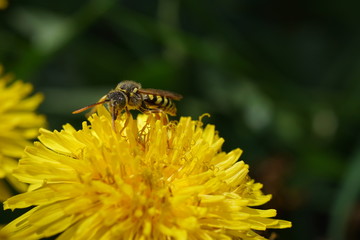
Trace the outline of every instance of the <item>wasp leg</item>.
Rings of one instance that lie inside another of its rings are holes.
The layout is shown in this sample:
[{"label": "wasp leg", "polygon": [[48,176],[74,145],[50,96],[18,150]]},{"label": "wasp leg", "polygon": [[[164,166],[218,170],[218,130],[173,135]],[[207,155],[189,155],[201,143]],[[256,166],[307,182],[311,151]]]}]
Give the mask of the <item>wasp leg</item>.
[{"label": "wasp leg", "polygon": [[155,114],[156,120],[161,120],[163,124],[163,125],[167,125],[169,122],[168,115],[163,111],[159,109],[154,109],[156,110],[151,110],[150,112]]},{"label": "wasp leg", "polygon": [[145,134],[145,130],[149,125],[150,127],[150,123],[152,120],[153,116],[152,114],[148,114],[148,118],[147,118],[146,122],[142,128],[139,132],[139,136],[143,136],[147,135]]},{"label": "wasp leg", "polygon": [[154,113],[156,116],[156,120],[161,120],[164,125],[167,125],[169,122],[168,115],[161,109],[150,109],[143,105],[138,109],[142,112],[146,114],[150,114]]},{"label": "wasp leg", "polygon": [[116,122],[118,112],[116,108],[112,106],[110,106],[110,110],[112,119],[112,127],[115,132],[116,132],[116,131],[115,120]]},{"label": "wasp leg", "polygon": [[[140,137],[141,136],[146,135],[144,134],[145,130],[149,125],[151,121],[153,116],[152,117],[153,110],[146,107],[147,106],[143,104],[139,107],[139,111],[141,111],[143,113],[148,115],[148,117],[145,124],[139,132]],[[156,111],[158,112],[157,109]]]},{"label": "wasp leg", "polygon": [[126,119],[122,129],[121,129],[119,133],[121,136],[121,134],[125,129],[129,123],[129,118],[130,120],[131,114],[130,112],[126,107],[125,111],[126,115]]}]

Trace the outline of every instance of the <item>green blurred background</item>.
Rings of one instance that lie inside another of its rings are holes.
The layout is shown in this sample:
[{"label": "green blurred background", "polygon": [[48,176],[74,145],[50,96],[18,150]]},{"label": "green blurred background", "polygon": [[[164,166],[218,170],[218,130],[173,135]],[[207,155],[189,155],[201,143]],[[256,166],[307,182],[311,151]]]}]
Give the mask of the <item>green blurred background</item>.
[{"label": "green blurred background", "polygon": [[[64,0],[60,1],[33,0],[29,1],[10,1],[8,9],[0,12],[0,61],[8,72],[12,72],[19,78],[34,84],[37,91],[43,92],[46,98],[39,111],[48,117],[50,129],[60,129],[67,121],[79,129],[85,115],[71,115],[72,111],[96,101],[122,80],[129,79],[141,82],[144,87],[170,90],[183,94],[185,99],[178,103],[179,115],[197,117],[204,113],[212,114],[205,121],[216,125],[220,135],[226,139],[223,149],[227,151],[239,147],[245,151],[242,157],[250,166],[250,175],[257,181],[264,183],[264,193],[273,194],[273,200],[264,207],[278,209],[278,217],[293,222],[293,229],[275,231],[280,239],[360,239],[360,147],[359,143],[360,95],[360,1],[341,1],[230,0],[218,1],[192,0],[124,1],[107,0],[77,1]],[[2,217],[2,224],[8,220]]]}]

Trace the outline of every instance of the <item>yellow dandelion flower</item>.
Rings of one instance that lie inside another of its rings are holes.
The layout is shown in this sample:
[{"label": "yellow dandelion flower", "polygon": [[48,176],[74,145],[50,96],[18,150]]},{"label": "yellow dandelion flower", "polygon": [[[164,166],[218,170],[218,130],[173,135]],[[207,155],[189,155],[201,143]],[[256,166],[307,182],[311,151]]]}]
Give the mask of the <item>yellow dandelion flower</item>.
[{"label": "yellow dandelion flower", "polygon": [[8,1],[6,0],[0,0],[0,10],[7,8],[8,4]]},{"label": "yellow dandelion flower", "polygon": [[[29,191],[10,198],[4,204],[5,209],[34,207],[26,213],[4,227],[3,232],[19,239],[38,239],[59,234],[57,240],[82,239],[174,239],[178,240],[195,239],[262,239],[254,230],[265,230],[269,228],[287,228],[291,226],[291,222],[270,218],[276,216],[276,209],[262,210],[253,208],[268,201],[271,197],[260,192],[262,185],[251,180],[248,175],[248,165],[238,160],[242,152],[239,148],[227,153],[220,151],[224,140],[218,136],[213,125],[202,126],[201,121],[196,121],[188,117],[181,117],[178,123],[165,124],[151,115],[139,115],[136,120],[131,118],[122,133],[113,130],[110,114],[101,106],[99,115],[94,114],[88,119],[90,123],[84,122],[81,130],[76,130],[67,123],[60,132],[41,129],[40,141],[27,148],[15,174],[18,179],[30,185]],[[124,117],[115,121],[116,129],[122,129],[125,121]]]},{"label": "yellow dandelion flower", "polygon": [[[34,112],[44,97],[40,94],[29,96],[32,91],[32,85],[30,84],[19,81],[12,82],[12,76],[8,74],[4,75],[2,67],[0,64],[0,147],[0,179],[6,179],[8,183],[12,184],[17,190],[22,191],[26,190],[25,184],[18,182],[12,175],[12,171],[17,165],[17,160],[23,155],[24,147],[31,144],[30,140],[35,138],[38,134],[39,128],[45,124],[45,117],[38,115]],[[3,201],[8,198],[10,194],[6,183],[0,181],[0,200]]]}]

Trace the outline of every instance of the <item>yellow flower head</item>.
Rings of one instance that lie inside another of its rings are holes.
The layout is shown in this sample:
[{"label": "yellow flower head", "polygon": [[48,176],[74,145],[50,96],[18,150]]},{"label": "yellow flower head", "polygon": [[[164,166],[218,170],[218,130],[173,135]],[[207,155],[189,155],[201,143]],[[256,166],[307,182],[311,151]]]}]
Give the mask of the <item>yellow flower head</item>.
[{"label": "yellow flower head", "polygon": [[[30,140],[35,138],[38,134],[39,128],[45,125],[45,117],[38,115],[34,112],[44,97],[40,94],[29,96],[32,91],[32,85],[30,84],[19,81],[12,82],[12,76],[8,74],[4,75],[2,70],[2,66],[0,64],[0,146],[0,178],[4,178],[20,191],[25,189],[24,185],[20,183],[12,177],[12,171],[17,165],[17,160],[23,155],[24,147],[31,144]],[[4,183],[0,181],[0,200],[2,201],[6,199],[9,194],[6,189]]]},{"label": "yellow flower head", "polygon": [[6,0],[0,0],[0,10],[7,8],[8,4],[8,1]]},{"label": "yellow flower head", "polygon": [[[77,131],[67,123],[61,132],[41,130],[40,141],[27,148],[16,172],[16,177],[22,181],[31,184],[28,192],[10,198],[4,204],[5,209],[35,207],[6,226],[2,231],[18,239],[37,239],[62,233],[57,239],[179,239],[264,239],[252,230],[265,230],[269,228],[286,228],[291,226],[290,222],[269,218],[277,215],[275,210],[260,210],[252,207],[268,202],[271,197],[260,192],[262,185],[251,180],[248,175],[248,166],[242,161],[238,161],[242,151],[237,149],[227,153],[220,151],[224,140],[217,135],[213,125],[202,126],[201,121],[195,121],[188,117],[183,117],[176,123],[165,124],[151,115],[139,115],[136,120],[129,118],[128,123],[122,133],[113,130],[110,114],[101,106],[98,115],[94,114],[89,119],[90,124],[84,122],[81,130]],[[123,129],[125,121],[124,116],[115,122],[117,130]]]}]

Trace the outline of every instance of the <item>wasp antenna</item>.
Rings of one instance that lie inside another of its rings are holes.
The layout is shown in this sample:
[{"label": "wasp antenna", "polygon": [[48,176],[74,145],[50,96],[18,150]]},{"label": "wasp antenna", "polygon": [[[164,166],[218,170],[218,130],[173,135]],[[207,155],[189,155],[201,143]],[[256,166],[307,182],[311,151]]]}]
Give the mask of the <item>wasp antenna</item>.
[{"label": "wasp antenna", "polygon": [[77,114],[82,112],[86,110],[94,107],[98,105],[103,104],[107,101],[105,100],[101,101],[100,101],[96,103],[89,105],[79,109],[72,112],[72,114]]}]

